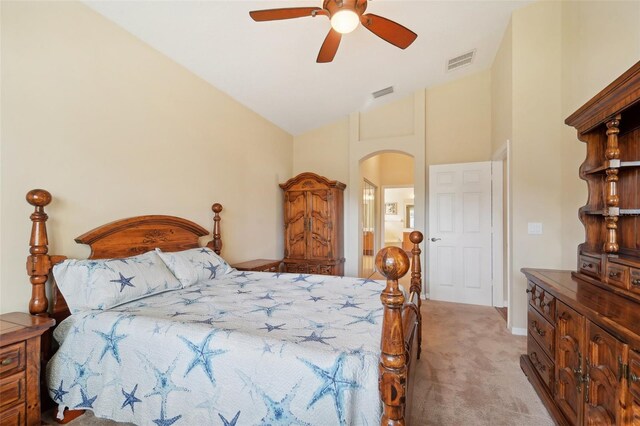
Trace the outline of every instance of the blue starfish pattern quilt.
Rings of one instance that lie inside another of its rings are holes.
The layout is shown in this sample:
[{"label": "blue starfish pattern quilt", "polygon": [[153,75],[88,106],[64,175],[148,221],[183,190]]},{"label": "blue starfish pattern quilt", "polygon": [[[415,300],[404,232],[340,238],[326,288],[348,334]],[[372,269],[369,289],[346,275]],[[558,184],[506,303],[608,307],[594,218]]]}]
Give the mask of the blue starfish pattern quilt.
[{"label": "blue starfish pattern quilt", "polygon": [[62,407],[92,410],[97,416],[143,425],[374,425],[379,423],[381,411],[377,386],[382,307],[379,297],[384,283],[367,279],[291,274],[233,271],[216,279],[199,282],[189,287],[154,295],[106,310],[76,313],[63,322],[54,333],[61,347],[47,366],[47,379],[50,396]]}]

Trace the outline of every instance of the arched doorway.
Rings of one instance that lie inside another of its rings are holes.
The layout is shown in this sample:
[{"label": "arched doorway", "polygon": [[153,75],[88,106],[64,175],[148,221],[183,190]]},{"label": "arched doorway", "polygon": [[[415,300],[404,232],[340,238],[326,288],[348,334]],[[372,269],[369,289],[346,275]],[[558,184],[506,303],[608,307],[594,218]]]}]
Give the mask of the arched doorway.
[{"label": "arched doorway", "polygon": [[359,226],[361,243],[359,276],[364,277],[370,277],[374,272],[374,258],[377,251],[383,247],[392,245],[404,248],[407,244],[403,244],[404,240],[408,243],[408,236],[415,226],[414,215],[414,158],[406,153],[392,152],[384,152],[371,155],[360,161],[359,174],[361,200],[359,212]]}]

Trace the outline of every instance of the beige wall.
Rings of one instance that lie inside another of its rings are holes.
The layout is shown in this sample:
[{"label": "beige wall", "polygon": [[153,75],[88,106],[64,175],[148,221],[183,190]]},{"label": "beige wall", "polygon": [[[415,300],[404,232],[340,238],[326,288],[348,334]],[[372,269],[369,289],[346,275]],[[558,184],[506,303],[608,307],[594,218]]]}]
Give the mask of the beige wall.
[{"label": "beige wall", "polygon": [[26,311],[31,289],[24,269],[30,229],[29,215],[33,210],[24,200],[27,190],[38,187],[48,189],[55,199],[48,208],[51,253],[86,258],[88,249],[73,242],[73,238],[94,227],[119,218],[144,214],[171,214],[188,218],[211,229],[211,203],[223,203],[223,254],[231,261],[278,256],[282,253],[282,197],[278,184],[292,176],[292,137],[78,2],[2,2],[1,32],[2,41],[1,220],[1,256],[0,311]]},{"label": "beige wall", "polygon": [[414,132],[414,122],[413,117],[414,107],[412,95],[383,105],[360,114],[359,129],[359,136],[361,140],[395,137],[410,135]]},{"label": "beige wall", "polygon": [[509,22],[493,63],[491,70],[491,131],[492,145],[491,150],[492,154],[502,148],[507,141],[512,139],[512,95],[512,23]]},{"label": "beige wall", "polygon": [[428,164],[442,164],[486,161],[491,158],[491,70],[485,70],[440,86],[433,87],[426,90],[426,155]]},{"label": "beige wall", "polygon": [[[560,268],[561,264],[561,232],[560,207],[562,203],[561,172],[563,163],[561,157],[553,154],[558,152],[562,131],[561,108],[561,64],[562,60],[561,37],[561,2],[539,2],[513,12],[512,21],[513,50],[512,55],[513,78],[512,121],[513,130],[511,174],[512,219],[512,271],[513,283],[511,295],[512,326],[521,329],[526,327],[526,281],[520,271],[522,267]],[[527,222],[543,222],[543,235],[527,235]]]},{"label": "beige wall", "polygon": [[380,181],[382,186],[398,186],[403,185],[410,186],[414,186],[414,159],[408,155],[396,153],[384,153],[379,155],[380,159]]},{"label": "beige wall", "polygon": [[333,123],[305,133],[295,137],[293,145],[293,170],[294,174],[310,171],[324,176],[330,179],[340,181],[346,184],[349,178],[348,151],[349,123],[346,117]]}]

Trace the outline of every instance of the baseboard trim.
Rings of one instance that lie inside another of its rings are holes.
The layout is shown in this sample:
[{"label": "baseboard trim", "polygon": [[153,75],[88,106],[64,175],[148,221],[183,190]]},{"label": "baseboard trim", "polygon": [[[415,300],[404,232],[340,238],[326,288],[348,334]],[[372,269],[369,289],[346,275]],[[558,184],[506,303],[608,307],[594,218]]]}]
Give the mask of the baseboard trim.
[{"label": "baseboard trim", "polygon": [[510,331],[514,335],[522,336],[526,336],[527,334],[527,330],[526,328],[512,327]]}]

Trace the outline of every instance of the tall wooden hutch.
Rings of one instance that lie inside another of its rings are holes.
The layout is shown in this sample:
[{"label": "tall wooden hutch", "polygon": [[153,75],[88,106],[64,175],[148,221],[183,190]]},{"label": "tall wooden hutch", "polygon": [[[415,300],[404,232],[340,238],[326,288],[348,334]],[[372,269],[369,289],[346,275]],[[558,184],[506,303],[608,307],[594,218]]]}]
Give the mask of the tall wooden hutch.
[{"label": "tall wooden hutch", "polygon": [[286,272],[293,272],[329,275],[344,275],[343,224],[343,195],[346,185],[340,182],[326,178],[310,172],[304,172],[280,185],[284,192],[284,223],[285,227],[284,250],[284,262]]},{"label": "tall wooden hutch", "polygon": [[640,61],[568,118],[565,123],[577,129],[579,139],[586,144],[587,156],[579,171],[580,178],[586,181],[588,188],[588,203],[579,209],[578,215],[585,228],[585,242],[579,245],[577,270],[573,272],[529,269],[522,269],[528,280],[528,352],[521,357],[521,367],[557,423],[576,425],[640,425]]}]

